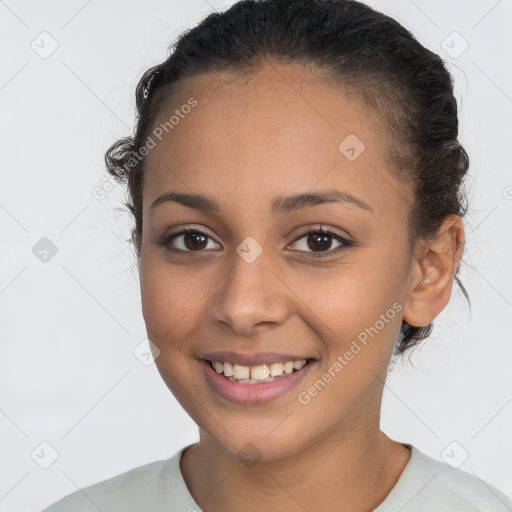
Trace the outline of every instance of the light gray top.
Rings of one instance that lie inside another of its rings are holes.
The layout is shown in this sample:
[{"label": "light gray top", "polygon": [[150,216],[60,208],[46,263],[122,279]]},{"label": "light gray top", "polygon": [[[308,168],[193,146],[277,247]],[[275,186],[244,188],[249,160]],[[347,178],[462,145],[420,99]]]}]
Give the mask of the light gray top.
[{"label": "light gray top", "polygon": [[[429,457],[410,444],[403,444],[411,449],[411,457],[395,486],[374,512],[512,512],[512,500],[489,484],[470,474]],[[185,449],[193,445],[187,445],[169,459],[150,463],[133,469],[70,494],[47,508],[42,512],[134,512],[203,512],[192,497],[182,476],[179,464],[181,456]]]}]

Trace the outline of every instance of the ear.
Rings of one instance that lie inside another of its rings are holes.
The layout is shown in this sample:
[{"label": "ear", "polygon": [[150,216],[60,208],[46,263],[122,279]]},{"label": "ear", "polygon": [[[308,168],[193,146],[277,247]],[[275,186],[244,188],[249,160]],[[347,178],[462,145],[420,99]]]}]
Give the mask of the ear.
[{"label": "ear", "polygon": [[429,325],[434,319],[445,307],[450,299],[455,273],[461,260],[464,246],[464,229],[462,219],[456,215],[449,215],[445,219],[434,238],[427,241],[423,240],[419,241],[415,248],[411,270],[410,288],[404,307],[403,320],[412,326],[420,327]]}]

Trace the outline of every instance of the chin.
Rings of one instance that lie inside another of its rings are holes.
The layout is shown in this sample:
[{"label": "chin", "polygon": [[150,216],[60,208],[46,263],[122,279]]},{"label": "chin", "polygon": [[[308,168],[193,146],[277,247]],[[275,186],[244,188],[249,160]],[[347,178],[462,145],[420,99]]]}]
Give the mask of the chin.
[{"label": "chin", "polygon": [[259,461],[275,461],[289,457],[304,449],[308,443],[300,438],[295,433],[279,427],[275,428],[276,422],[273,422],[273,427],[269,429],[268,422],[265,424],[255,425],[251,428],[242,428],[238,425],[231,427],[229,423],[225,423],[221,426],[217,425],[208,431],[202,428],[203,433],[208,436],[218,449],[230,457],[238,459],[249,468]]}]

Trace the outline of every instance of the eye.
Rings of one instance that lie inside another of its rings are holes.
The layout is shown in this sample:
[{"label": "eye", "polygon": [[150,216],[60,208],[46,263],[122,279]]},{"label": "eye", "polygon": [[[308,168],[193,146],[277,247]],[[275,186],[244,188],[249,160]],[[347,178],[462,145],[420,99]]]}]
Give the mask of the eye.
[{"label": "eye", "polygon": [[[207,249],[216,249],[220,248],[220,245],[214,241],[208,234],[196,228],[187,228],[166,236],[159,242],[166,250],[177,253],[185,253],[200,252]],[[210,241],[213,246],[208,246]]]},{"label": "eye", "polygon": [[[341,250],[352,247],[355,244],[345,238],[329,229],[323,229],[320,225],[320,228],[311,228],[305,233],[300,236],[294,243],[300,252],[308,252],[313,253],[309,257],[325,257],[337,253]],[[334,240],[339,245],[332,249],[331,248]]]},{"label": "eye", "polygon": [[[345,249],[352,247],[353,243],[340,235],[327,228],[323,229],[320,225],[320,228],[311,228],[294,241],[292,245],[297,245],[296,249],[300,252],[310,253],[307,257],[326,257]],[[191,255],[195,252],[199,253],[209,249],[218,249],[222,247],[216,242],[205,232],[197,228],[185,228],[177,232],[167,235],[159,242],[167,251],[183,255]],[[339,245],[332,249],[333,241]]]}]

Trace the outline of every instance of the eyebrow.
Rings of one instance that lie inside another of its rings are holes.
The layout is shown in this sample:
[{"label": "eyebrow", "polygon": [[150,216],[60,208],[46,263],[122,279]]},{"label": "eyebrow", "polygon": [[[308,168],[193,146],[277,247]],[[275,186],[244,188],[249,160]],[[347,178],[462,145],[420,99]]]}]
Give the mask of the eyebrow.
[{"label": "eyebrow", "polygon": [[[279,196],[273,199],[271,203],[271,210],[274,215],[290,213],[292,211],[327,203],[339,203],[353,205],[370,212],[374,215],[373,208],[368,204],[362,200],[348,193],[333,189],[314,192],[308,192],[290,196]],[[158,206],[167,202],[174,202],[205,212],[211,212],[218,213],[222,210],[220,205],[214,198],[201,194],[185,194],[172,192],[168,192],[159,196],[150,206],[150,212]]]}]

